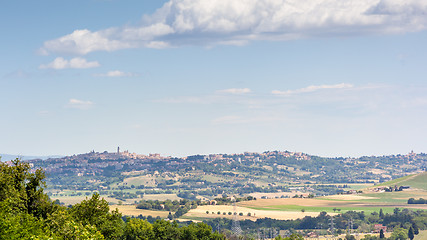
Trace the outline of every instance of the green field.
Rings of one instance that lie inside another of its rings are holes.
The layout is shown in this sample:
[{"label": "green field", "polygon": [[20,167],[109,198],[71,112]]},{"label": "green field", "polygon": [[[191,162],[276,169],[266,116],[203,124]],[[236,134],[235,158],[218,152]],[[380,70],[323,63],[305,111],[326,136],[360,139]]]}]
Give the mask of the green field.
[{"label": "green field", "polygon": [[[377,206],[369,207],[365,206],[357,207],[352,206],[346,207],[334,207],[314,206],[310,206],[290,205],[271,205],[273,206],[261,207],[248,207],[257,210],[264,210],[287,211],[300,211],[303,209],[307,212],[319,212],[319,213],[323,211],[329,213],[341,213],[349,211],[356,211],[358,212],[363,211],[366,213],[379,212],[382,208],[384,213],[393,213],[393,211],[395,207],[381,207]],[[340,211],[336,210],[335,212],[334,209],[340,209]]]},{"label": "green field", "polygon": [[396,179],[383,183],[377,185],[374,187],[381,186],[395,186],[393,185],[402,186],[411,186],[409,187],[414,188],[421,189],[427,191],[427,172],[423,172],[423,173],[411,175]]},{"label": "green field", "polygon": [[348,184],[346,185],[350,188],[348,189],[359,190],[364,189],[368,187],[372,187],[374,185],[371,183],[367,183],[365,184]]},{"label": "green field", "polygon": [[[310,199],[267,199],[241,203],[238,205],[257,210],[278,211],[294,211],[317,212],[340,213],[350,211],[363,211],[368,214],[374,212],[379,212],[381,208],[384,213],[393,213],[395,208],[403,209],[404,208],[410,208],[414,210],[418,209],[425,210],[425,206],[421,205],[408,205],[406,201],[410,198],[427,198],[427,192],[418,186],[427,181],[427,173],[420,173],[422,174],[413,175],[387,182],[383,184],[384,186],[397,185],[408,185],[412,188],[397,192],[374,192],[372,188],[368,188],[361,194],[336,195]],[[364,187],[359,184],[355,187]]]},{"label": "green field", "polygon": [[372,197],[371,199],[359,200],[357,200],[361,202],[384,203],[405,204],[406,204],[409,198],[416,198],[414,199],[422,198],[426,198],[427,196],[427,192],[417,191],[404,191],[400,192],[392,192],[370,193],[366,193],[361,196]]}]

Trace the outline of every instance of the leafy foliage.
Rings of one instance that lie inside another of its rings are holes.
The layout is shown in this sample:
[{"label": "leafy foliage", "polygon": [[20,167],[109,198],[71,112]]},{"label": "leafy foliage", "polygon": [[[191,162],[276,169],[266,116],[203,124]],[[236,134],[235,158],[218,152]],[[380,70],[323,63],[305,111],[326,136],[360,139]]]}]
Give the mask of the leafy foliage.
[{"label": "leafy foliage", "polygon": [[403,228],[395,228],[390,237],[390,240],[406,240],[408,237],[408,230],[407,230]]},{"label": "leafy foliage", "polygon": [[71,208],[70,213],[75,219],[84,225],[93,225],[103,234],[106,239],[117,239],[123,235],[124,223],[118,210],[113,210],[110,214],[108,203],[105,199],[100,199],[99,193],[94,193],[92,198],[84,200],[80,203],[75,205]]},{"label": "leafy foliage", "polygon": [[[164,220],[159,220],[152,224],[145,220],[131,219],[126,223],[122,220],[122,215],[116,210],[110,211],[108,203],[96,193],[68,209],[58,205],[50,200],[43,190],[45,174],[41,168],[31,173],[29,164],[14,159],[11,165],[0,162],[0,240],[21,239],[58,240],[67,239],[82,240],[86,239],[93,240],[115,239],[136,240],[181,239],[198,239],[215,240],[224,239],[223,235],[212,232],[212,228],[204,223],[192,224],[180,228],[176,222],[171,223]],[[185,202],[184,207],[187,203],[191,206],[190,202]]]}]

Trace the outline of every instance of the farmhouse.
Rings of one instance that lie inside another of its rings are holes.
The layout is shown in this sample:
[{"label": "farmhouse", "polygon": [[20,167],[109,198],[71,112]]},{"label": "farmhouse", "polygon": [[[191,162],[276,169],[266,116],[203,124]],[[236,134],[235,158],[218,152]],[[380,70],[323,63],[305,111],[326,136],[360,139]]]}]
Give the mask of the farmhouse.
[{"label": "farmhouse", "polygon": [[375,224],[374,227],[374,231],[375,233],[379,233],[381,230],[382,229],[385,233],[387,230],[387,226],[383,226],[382,224]]}]

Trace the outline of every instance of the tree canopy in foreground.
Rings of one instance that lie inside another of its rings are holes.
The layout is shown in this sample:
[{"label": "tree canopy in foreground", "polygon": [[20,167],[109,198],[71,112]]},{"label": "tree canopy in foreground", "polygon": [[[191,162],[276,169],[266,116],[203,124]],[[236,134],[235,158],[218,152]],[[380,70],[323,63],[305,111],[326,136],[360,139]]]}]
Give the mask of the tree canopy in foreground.
[{"label": "tree canopy in foreground", "polygon": [[152,224],[145,220],[137,219],[131,219],[126,222],[122,220],[122,215],[116,210],[110,211],[107,201],[103,199],[96,193],[91,197],[69,208],[61,206],[50,200],[48,196],[43,192],[45,185],[44,181],[45,175],[43,170],[39,169],[32,172],[29,164],[16,159],[9,165],[0,161],[0,239],[38,239],[42,240],[71,239],[83,239],[100,240],[104,239],[147,240],[167,239],[190,240],[202,239],[211,240],[226,239],[222,234],[212,232],[212,228],[204,223],[191,224],[180,228],[177,223],[163,220],[159,220]]}]

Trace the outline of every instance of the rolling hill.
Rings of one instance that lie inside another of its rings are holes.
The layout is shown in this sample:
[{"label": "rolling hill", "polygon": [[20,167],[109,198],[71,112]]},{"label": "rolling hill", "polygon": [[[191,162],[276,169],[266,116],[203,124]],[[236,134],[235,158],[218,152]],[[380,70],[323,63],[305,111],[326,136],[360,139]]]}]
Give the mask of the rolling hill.
[{"label": "rolling hill", "polygon": [[427,172],[423,172],[423,173],[409,175],[404,177],[399,178],[386,182],[385,182],[375,186],[377,187],[382,186],[395,186],[393,185],[402,186],[410,186],[411,188],[420,189],[427,191]]}]

